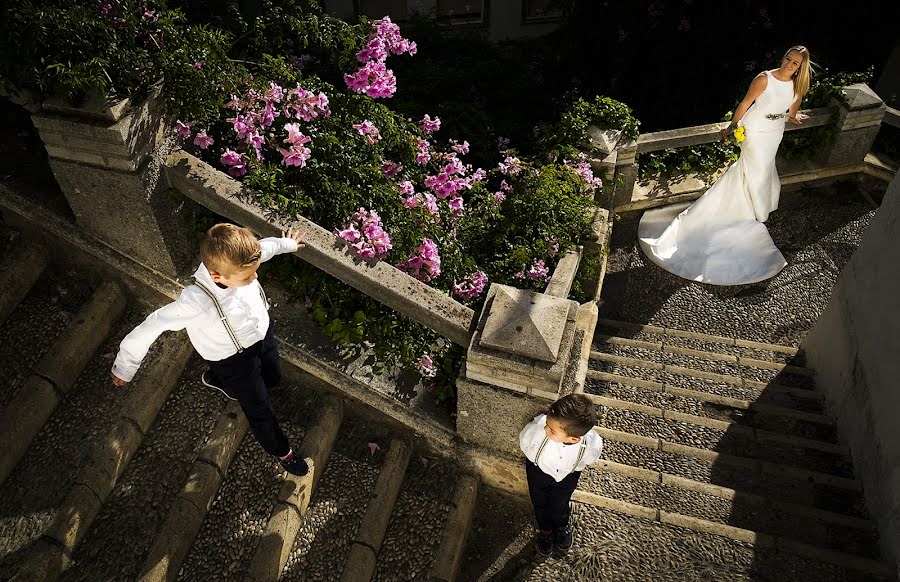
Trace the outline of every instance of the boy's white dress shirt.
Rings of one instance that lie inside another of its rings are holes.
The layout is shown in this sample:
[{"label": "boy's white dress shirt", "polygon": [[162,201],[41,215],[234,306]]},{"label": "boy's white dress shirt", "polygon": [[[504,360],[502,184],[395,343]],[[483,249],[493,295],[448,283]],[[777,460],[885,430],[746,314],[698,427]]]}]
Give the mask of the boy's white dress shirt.
[{"label": "boy's white dress shirt", "polygon": [[[236,354],[237,350],[217,312],[215,305],[205,292],[196,285],[188,285],[177,299],[152,313],[123,339],[112,369],[113,373],[122,380],[131,381],[152,344],[162,332],[186,329],[191,342],[201,357],[208,361],[219,361]],[[268,329],[270,320],[258,280],[241,287],[220,288],[212,279],[205,265],[201,263],[193,276],[214,294],[226,315],[228,321],[243,348],[249,347],[264,338]],[[267,261],[278,254],[298,251],[298,243],[290,238],[272,238],[260,239],[261,254],[260,262]]]},{"label": "boy's white dress shirt", "polygon": [[[602,453],[603,443],[602,437],[592,430],[581,437],[581,442],[572,444],[558,443],[548,439],[536,464],[535,458],[546,436],[545,430],[547,415],[542,414],[537,416],[523,428],[520,434],[520,448],[529,460],[534,463],[545,473],[559,482],[572,472],[582,470],[599,459]],[[578,459],[582,443],[586,446],[580,462]]]}]

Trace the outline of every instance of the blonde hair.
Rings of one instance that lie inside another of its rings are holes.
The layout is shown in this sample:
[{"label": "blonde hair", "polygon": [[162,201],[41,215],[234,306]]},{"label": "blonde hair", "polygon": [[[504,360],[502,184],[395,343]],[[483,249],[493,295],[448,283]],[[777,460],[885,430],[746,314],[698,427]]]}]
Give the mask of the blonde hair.
[{"label": "blonde hair", "polygon": [[228,276],[235,272],[249,267],[259,260],[261,255],[261,248],[259,242],[250,230],[228,223],[220,223],[211,227],[207,232],[200,246],[201,259],[210,272],[214,272]]},{"label": "blonde hair", "polygon": [[793,77],[794,97],[802,100],[808,91],[810,86],[812,74],[812,63],[809,51],[804,45],[796,45],[789,48],[785,53],[783,58],[788,56],[790,52],[798,52],[801,56],[801,63],[799,68]]}]

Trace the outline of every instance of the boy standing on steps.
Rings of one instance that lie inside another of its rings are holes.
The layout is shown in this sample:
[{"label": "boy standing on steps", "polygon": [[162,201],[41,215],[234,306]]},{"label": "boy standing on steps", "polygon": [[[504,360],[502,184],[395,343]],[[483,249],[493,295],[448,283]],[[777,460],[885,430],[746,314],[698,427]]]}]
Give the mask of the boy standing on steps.
[{"label": "boy standing on steps", "polygon": [[538,415],[524,427],[520,434],[520,447],[527,457],[525,464],[528,486],[539,530],[536,545],[539,554],[546,557],[552,554],[554,547],[564,552],[571,548],[573,541],[573,532],[569,520],[569,504],[582,470],[599,459],[604,441],[593,429],[597,422],[596,405],[584,394],[570,394],[559,399],[551,405],[547,413]]},{"label": "boy standing on steps", "polygon": [[120,387],[132,379],[152,344],[162,332],[186,329],[192,345],[207,362],[210,370],[201,373],[201,382],[239,403],[257,440],[266,452],[278,458],[283,468],[294,475],[306,475],[309,467],[299,455],[295,455],[276,419],[268,391],[280,381],[280,361],[268,312],[268,302],[257,278],[258,266],[278,254],[295,252],[304,246],[301,241],[303,235],[289,230],[280,238],[271,237],[259,240],[247,229],[223,222],[210,228],[201,244],[201,263],[193,277],[194,283],[186,287],[177,300],[155,311],[123,339],[111,372],[113,384]]}]

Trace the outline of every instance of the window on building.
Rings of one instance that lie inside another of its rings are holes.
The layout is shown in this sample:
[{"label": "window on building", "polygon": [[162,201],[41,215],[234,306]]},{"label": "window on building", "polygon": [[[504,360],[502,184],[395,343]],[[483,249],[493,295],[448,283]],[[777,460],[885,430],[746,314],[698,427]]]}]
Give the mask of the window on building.
[{"label": "window on building", "polygon": [[406,20],[408,15],[407,12],[408,4],[408,0],[358,0],[358,14],[367,16],[371,19],[379,19],[385,16],[390,16],[391,20],[396,22]]},{"label": "window on building", "polygon": [[439,20],[463,23],[476,23],[484,21],[485,4],[484,0],[437,0],[436,5],[437,16]]},{"label": "window on building", "polygon": [[564,0],[523,0],[523,19],[526,21],[555,21],[559,20],[564,16],[562,6]]}]

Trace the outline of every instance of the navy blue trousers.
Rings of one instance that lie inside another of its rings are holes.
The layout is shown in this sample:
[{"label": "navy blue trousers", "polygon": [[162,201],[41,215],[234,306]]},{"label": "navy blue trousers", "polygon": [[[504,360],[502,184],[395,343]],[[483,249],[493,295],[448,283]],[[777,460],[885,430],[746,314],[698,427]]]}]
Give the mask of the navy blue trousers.
[{"label": "navy blue trousers", "polygon": [[269,389],[278,384],[281,378],[281,369],[279,356],[274,336],[274,324],[270,322],[266,335],[262,340],[221,361],[208,362],[213,382],[224,389],[228,394],[237,399],[249,423],[250,428],[256,439],[267,453],[281,457],[287,455],[291,449],[287,439],[278,423],[270,400]]},{"label": "navy blue trousers", "polygon": [[529,492],[538,526],[542,531],[549,531],[562,528],[568,525],[570,515],[569,506],[570,500],[580,477],[580,472],[572,472],[559,482],[544,472],[536,465],[526,458],[525,463]]}]

